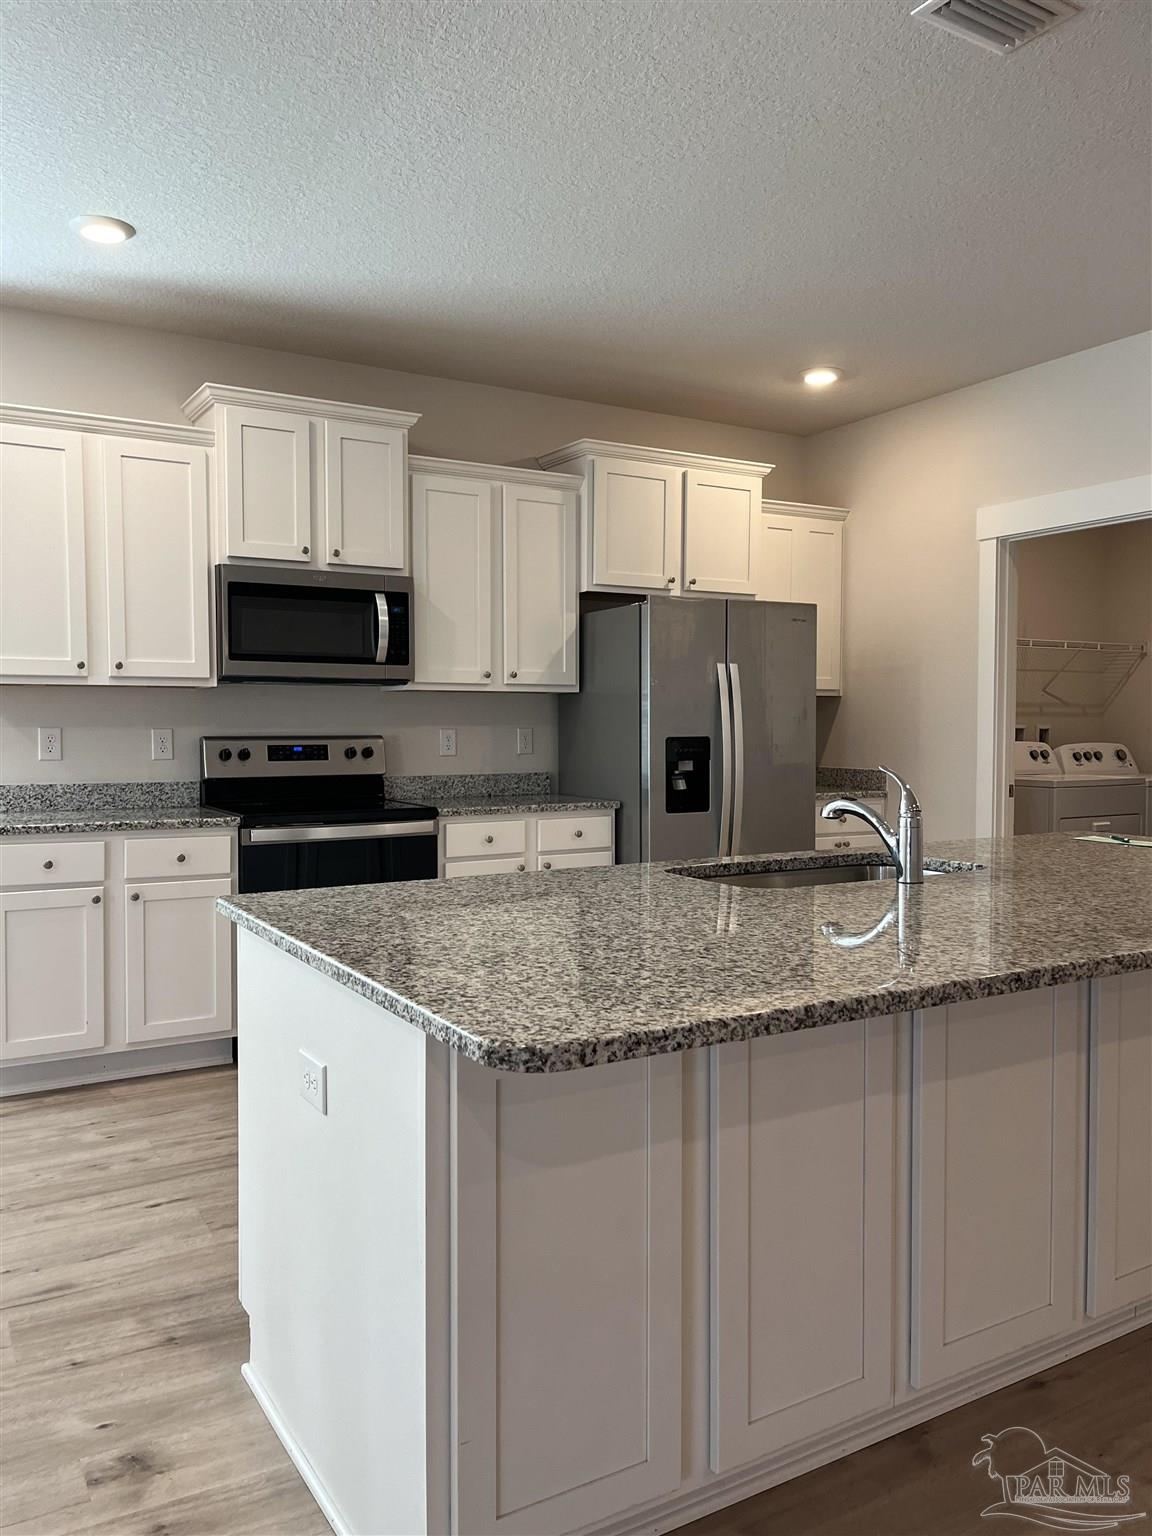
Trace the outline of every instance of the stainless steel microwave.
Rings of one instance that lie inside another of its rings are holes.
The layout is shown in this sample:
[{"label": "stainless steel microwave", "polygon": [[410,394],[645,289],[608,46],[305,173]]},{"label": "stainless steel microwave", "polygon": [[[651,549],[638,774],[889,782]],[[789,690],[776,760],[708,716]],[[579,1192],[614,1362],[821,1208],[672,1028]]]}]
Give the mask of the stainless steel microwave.
[{"label": "stainless steel microwave", "polygon": [[406,577],[258,566],[218,565],[217,574],[218,675],[222,681],[265,681],[364,683],[396,687],[412,681],[412,581]]}]

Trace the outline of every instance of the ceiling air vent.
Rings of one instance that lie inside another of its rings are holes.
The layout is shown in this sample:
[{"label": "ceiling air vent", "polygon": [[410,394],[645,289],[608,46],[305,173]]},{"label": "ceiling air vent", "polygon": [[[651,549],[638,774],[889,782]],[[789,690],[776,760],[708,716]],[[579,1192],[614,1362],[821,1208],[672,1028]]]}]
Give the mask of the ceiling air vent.
[{"label": "ceiling air vent", "polygon": [[1070,0],[926,0],[911,12],[912,17],[918,17],[998,54],[1008,55],[1078,12],[1081,7]]}]

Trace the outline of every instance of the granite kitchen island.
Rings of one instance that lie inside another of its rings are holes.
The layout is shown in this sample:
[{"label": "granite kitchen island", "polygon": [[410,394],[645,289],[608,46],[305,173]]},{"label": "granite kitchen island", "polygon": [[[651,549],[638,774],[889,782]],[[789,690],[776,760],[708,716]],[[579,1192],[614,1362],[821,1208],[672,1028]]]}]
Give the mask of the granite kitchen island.
[{"label": "granite kitchen island", "polygon": [[[818,862],[812,854],[681,867],[643,865],[232,898],[220,904],[238,927],[241,1297],[251,1317],[250,1384],[336,1530],[366,1536],[423,1532],[528,1536],[664,1531],[1151,1320],[1152,858],[1144,850],[1048,836],[930,847],[931,878],[911,889],[885,880],[778,890],[750,889],[713,876]],[[881,856],[849,852],[836,862],[879,864]]]}]

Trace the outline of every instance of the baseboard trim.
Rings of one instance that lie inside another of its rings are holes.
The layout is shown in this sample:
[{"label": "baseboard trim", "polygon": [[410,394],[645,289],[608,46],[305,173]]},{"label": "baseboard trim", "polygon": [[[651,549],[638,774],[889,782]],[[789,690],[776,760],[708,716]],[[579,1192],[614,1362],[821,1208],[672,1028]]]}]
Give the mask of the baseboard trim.
[{"label": "baseboard trim", "polygon": [[174,1046],[155,1045],[84,1058],[70,1057],[33,1063],[9,1062],[0,1067],[0,1099],[43,1092],[227,1064],[232,1061],[231,1034],[212,1037],[210,1041],[192,1042]]},{"label": "baseboard trim", "polygon": [[710,1480],[670,1499],[581,1529],[577,1536],[664,1536],[684,1525],[725,1508],[989,1394],[1148,1325],[1152,1318],[1145,1307],[1136,1313],[1089,1324],[1042,1347],[1034,1347],[993,1368],[985,1368],[962,1379],[930,1389],[822,1437],[809,1440],[754,1465]]},{"label": "baseboard trim", "polygon": [[284,1422],[275,1404],[249,1364],[245,1363],[241,1368],[241,1374],[269,1423],[336,1536],[355,1536],[352,1527],[345,1519],[310,1461]]}]

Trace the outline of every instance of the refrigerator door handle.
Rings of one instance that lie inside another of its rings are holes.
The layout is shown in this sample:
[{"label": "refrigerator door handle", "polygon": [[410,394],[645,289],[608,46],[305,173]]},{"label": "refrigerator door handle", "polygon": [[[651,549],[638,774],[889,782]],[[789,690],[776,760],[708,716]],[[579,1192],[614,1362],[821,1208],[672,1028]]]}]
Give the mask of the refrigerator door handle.
[{"label": "refrigerator door handle", "polygon": [[732,704],[734,781],[731,853],[736,855],[742,852],[742,830],[745,776],[743,711],[739,664],[732,661],[729,665]]},{"label": "refrigerator door handle", "polygon": [[720,697],[722,772],[720,830],[718,856],[724,858],[730,854],[731,816],[733,775],[731,706],[728,669],[726,662],[716,662]]}]

